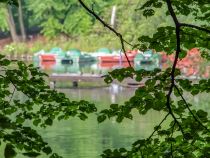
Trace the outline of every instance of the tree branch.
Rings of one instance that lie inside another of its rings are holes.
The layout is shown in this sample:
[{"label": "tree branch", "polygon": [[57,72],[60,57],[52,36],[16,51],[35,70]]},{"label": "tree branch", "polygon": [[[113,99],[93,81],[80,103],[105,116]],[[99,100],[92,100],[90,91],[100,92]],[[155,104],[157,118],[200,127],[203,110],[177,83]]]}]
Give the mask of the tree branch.
[{"label": "tree branch", "polygon": [[9,102],[11,102],[15,92],[16,88],[14,87],[13,91],[10,98]]},{"label": "tree branch", "polygon": [[176,29],[176,52],[175,57],[172,68],[171,75],[170,73],[171,79],[171,83],[168,94],[167,95],[167,101],[166,105],[169,111],[169,112],[178,126],[183,135],[184,135],[184,132],[179,122],[175,116],[171,108],[170,104],[170,100],[171,96],[175,83],[175,73],[176,67],[178,60],[179,53],[181,52],[180,43],[180,24],[172,7],[171,0],[166,0],[167,6],[170,14],[174,22]]},{"label": "tree branch", "polygon": [[181,33],[184,35],[186,35],[198,38],[205,41],[208,40],[210,40],[210,38],[206,37],[207,38],[203,38],[199,36],[196,35],[198,34],[193,33],[189,33],[184,31],[184,30],[181,29],[180,32]]},{"label": "tree branch", "polygon": [[[171,142],[171,158],[175,157],[173,155],[173,142]],[[172,127],[172,131],[171,138],[173,137],[174,129],[174,128],[176,124],[176,123],[175,121]]]},{"label": "tree branch", "polygon": [[110,30],[117,36],[119,37],[121,43],[122,49],[128,62],[130,67],[131,67],[131,64],[126,53],[125,46],[124,47],[124,42],[132,46],[130,43],[123,39],[122,33],[121,35],[119,32],[118,32],[108,24],[99,17],[94,11],[89,8],[88,7],[82,0],[78,0],[79,2],[83,7],[84,9],[85,7],[86,11],[92,15],[100,22],[105,26],[103,27],[106,27]]},{"label": "tree branch", "polygon": [[204,125],[203,124],[200,120],[201,119],[197,118],[190,108],[187,102],[181,93],[178,87],[176,86],[178,85],[174,85],[174,86],[176,89],[178,93],[184,102],[187,108],[195,120],[196,121],[204,128],[208,131],[210,132],[210,130]]},{"label": "tree branch", "polygon": [[210,34],[210,30],[209,30],[205,28],[200,27],[195,25],[183,23],[180,23],[180,27],[187,27],[195,29],[202,31],[203,31]]},{"label": "tree branch", "polygon": [[[12,92],[15,93],[15,90],[18,90],[18,88],[16,84],[10,79],[9,78],[10,83],[14,86],[14,91]],[[30,96],[22,91],[21,92],[29,98],[30,98]],[[7,78],[5,76],[1,75],[0,76],[3,78]],[[10,103],[12,98],[12,97],[10,99]],[[13,96],[14,94],[11,95]]]},{"label": "tree branch", "polygon": [[152,133],[148,138],[148,140],[152,138],[155,132],[158,131],[158,130],[162,124],[167,118],[170,114],[171,113],[167,113],[167,114],[162,120],[157,127],[156,129],[155,127],[155,129]]}]

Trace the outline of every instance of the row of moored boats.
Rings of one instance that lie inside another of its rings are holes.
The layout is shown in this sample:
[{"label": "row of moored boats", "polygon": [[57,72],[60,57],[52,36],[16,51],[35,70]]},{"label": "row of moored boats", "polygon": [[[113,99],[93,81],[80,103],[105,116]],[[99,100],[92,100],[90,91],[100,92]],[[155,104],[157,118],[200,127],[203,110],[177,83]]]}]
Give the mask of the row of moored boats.
[{"label": "row of moored boats", "polygon": [[50,50],[51,51],[46,51],[42,50],[34,54],[34,60],[44,62],[59,62],[62,64],[71,64],[76,63],[91,62],[95,62],[97,61],[103,63],[127,63],[128,61],[137,63],[142,64],[157,64],[157,65],[162,61],[163,61],[164,56],[160,53],[156,53],[152,50],[148,50],[144,52],[142,52],[138,50],[130,50],[126,52],[126,54],[120,51],[110,51],[112,50],[106,48],[102,48],[98,50],[95,52],[83,52],[77,49],[71,49],[67,51],[64,51],[60,48],[55,47]]}]

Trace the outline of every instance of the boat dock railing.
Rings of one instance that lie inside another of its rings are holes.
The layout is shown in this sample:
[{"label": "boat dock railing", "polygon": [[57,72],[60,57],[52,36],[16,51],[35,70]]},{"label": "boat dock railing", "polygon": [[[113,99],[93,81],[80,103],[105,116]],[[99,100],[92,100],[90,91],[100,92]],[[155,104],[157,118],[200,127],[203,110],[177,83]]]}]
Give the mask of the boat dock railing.
[{"label": "boat dock railing", "polygon": [[[101,85],[104,85],[105,81],[104,80],[106,75],[102,74],[92,74],[88,73],[76,74],[70,73],[60,74],[54,73],[49,76],[49,79],[51,83],[51,87],[55,88],[57,82],[72,82],[73,87],[78,87],[79,82],[86,82],[101,83]],[[116,80],[113,80],[113,83],[118,84],[124,87],[130,87],[134,88],[138,87],[143,86],[145,82],[148,79],[144,78],[141,82],[137,82],[134,78],[127,78],[120,82]],[[201,78],[196,76],[190,77],[180,76],[175,79],[188,79],[196,82],[197,81],[198,81],[203,78]]]},{"label": "boat dock railing", "polygon": [[[56,82],[63,82],[65,81],[70,82],[68,81],[72,82],[73,87],[78,87],[79,82],[93,82],[104,83],[104,81],[105,75],[97,74],[65,74],[58,74],[54,73],[50,75],[49,74],[49,79],[51,83],[51,87],[55,88],[56,84]],[[115,80],[112,82],[126,87],[138,87],[143,84],[141,83],[140,83],[131,78],[128,78],[123,81],[124,82],[119,82]]]},{"label": "boat dock railing", "polygon": [[68,74],[69,73],[65,74],[58,74],[54,73],[50,75],[49,78],[52,81],[85,81],[83,82],[87,81],[86,82],[90,81],[88,82],[95,81],[103,81],[104,79],[103,75],[104,76],[105,75],[95,74],[72,74],[74,73]]}]

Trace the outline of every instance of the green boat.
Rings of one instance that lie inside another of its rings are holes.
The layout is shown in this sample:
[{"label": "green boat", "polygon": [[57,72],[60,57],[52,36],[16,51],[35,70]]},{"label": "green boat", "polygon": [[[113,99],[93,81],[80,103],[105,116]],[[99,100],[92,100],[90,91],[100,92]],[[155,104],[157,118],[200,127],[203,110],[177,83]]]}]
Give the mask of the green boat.
[{"label": "green boat", "polygon": [[46,52],[46,54],[53,54],[57,55],[58,58],[61,59],[65,57],[65,53],[62,49],[58,47],[56,47],[52,48],[49,52]]},{"label": "green boat", "polygon": [[57,63],[53,66],[52,71],[54,73],[62,74],[65,73],[80,73],[80,68],[78,63],[68,64]]},{"label": "green boat", "polygon": [[73,61],[73,63],[80,63],[95,62],[96,60],[96,58],[91,55],[90,55],[86,53],[84,53],[77,49],[70,49],[70,50],[66,52],[66,56],[67,58],[71,58]]},{"label": "green boat", "polygon": [[106,48],[101,48],[97,50],[98,53],[111,54],[112,52],[110,49]]},{"label": "green boat", "polygon": [[101,48],[99,49],[95,52],[91,53],[91,56],[95,57],[98,61],[98,57],[104,55],[102,56],[107,55],[113,54],[112,53],[112,51],[110,49],[106,48]]},{"label": "green boat", "polygon": [[90,72],[90,68],[93,63],[89,63],[91,62],[84,64],[83,63],[79,63],[67,64],[57,63],[52,67],[51,71],[54,73],[63,74],[68,73],[79,74],[84,73],[88,73]]},{"label": "green boat", "polygon": [[161,57],[158,53],[154,53],[152,50],[148,50],[143,53],[139,53],[135,56],[134,61],[134,66],[136,70],[143,69],[150,71],[156,68],[159,68],[160,62],[160,57]]},{"label": "green boat", "polygon": [[49,54],[55,54],[56,56],[56,62],[60,62],[62,64],[72,64],[73,62],[72,58],[68,57],[64,51],[60,48],[59,47],[56,47],[52,48],[49,52]]}]

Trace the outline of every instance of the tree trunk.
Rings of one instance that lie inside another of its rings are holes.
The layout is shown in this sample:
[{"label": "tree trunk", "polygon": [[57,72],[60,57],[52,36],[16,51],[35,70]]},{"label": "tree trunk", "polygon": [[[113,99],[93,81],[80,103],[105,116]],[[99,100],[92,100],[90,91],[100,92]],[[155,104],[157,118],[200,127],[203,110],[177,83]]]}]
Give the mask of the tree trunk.
[{"label": "tree trunk", "polygon": [[19,20],[20,28],[22,39],[22,41],[26,41],[26,35],[24,23],[23,17],[22,4],[21,0],[18,0],[19,7],[18,8],[18,14]]},{"label": "tree trunk", "polygon": [[19,39],[17,35],[15,24],[14,19],[12,13],[11,6],[8,5],[7,8],[7,20],[10,31],[10,32],[13,42],[19,42]]},{"label": "tree trunk", "polygon": [[116,5],[114,5],[112,9],[111,20],[110,24],[115,30],[115,28],[116,24],[115,26],[116,16]]}]

